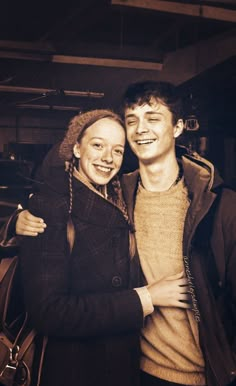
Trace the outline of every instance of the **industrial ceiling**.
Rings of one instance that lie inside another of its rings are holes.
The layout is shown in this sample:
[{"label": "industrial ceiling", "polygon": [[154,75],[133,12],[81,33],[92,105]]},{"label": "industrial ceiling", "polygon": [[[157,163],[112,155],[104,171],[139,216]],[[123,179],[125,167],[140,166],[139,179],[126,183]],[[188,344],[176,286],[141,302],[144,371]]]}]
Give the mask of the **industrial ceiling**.
[{"label": "industrial ceiling", "polygon": [[233,102],[236,84],[236,0],[177,0],[173,1],[155,0],[87,0],[59,2],[14,2],[10,0],[1,4],[0,25],[0,114],[18,114],[21,110],[38,114],[53,112],[72,114],[77,111],[100,107],[109,107],[118,108],[122,94],[129,83],[145,79],[168,80],[179,86],[184,96],[192,98],[193,102],[202,114],[215,111],[219,119],[225,119],[218,114],[223,102],[228,114],[234,116]]}]

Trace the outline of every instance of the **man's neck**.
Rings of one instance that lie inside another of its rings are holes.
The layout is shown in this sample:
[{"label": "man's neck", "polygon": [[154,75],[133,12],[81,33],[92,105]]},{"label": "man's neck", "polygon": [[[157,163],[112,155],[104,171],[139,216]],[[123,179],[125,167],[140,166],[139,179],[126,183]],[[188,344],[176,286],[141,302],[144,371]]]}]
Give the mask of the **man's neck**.
[{"label": "man's neck", "polygon": [[141,182],[143,186],[146,190],[155,192],[156,191],[167,191],[175,182],[178,177],[179,173],[179,168],[178,163],[175,157],[170,160],[169,158],[167,162],[158,162],[151,164],[147,165],[140,162],[139,167]]}]

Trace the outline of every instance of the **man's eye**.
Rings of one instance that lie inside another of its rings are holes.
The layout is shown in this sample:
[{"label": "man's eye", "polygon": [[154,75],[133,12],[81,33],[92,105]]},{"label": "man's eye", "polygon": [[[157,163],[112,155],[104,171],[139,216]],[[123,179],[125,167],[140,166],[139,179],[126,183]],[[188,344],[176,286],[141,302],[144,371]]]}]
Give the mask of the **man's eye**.
[{"label": "man's eye", "polygon": [[135,120],[129,120],[125,123],[130,126],[133,125],[134,125],[138,122]]},{"label": "man's eye", "polygon": [[158,118],[149,118],[148,121],[151,122],[157,122],[161,120]]}]

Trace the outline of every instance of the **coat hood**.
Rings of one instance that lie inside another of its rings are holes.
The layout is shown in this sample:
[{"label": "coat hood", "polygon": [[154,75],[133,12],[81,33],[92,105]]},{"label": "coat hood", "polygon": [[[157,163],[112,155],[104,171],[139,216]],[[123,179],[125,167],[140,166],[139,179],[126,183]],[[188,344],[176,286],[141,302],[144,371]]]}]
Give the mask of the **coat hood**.
[{"label": "coat hood", "polygon": [[[223,184],[223,180],[220,175],[218,171],[212,163],[208,160],[202,157],[196,152],[188,152],[186,148],[182,149],[181,147],[177,147],[176,152],[178,160],[182,163],[185,178],[189,191],[193,192],[196,187],[196,182],[199,189],[199,181],[205,186],[205,190],[213,191]],[[182,153],[179,158],[179,152],[183,152]]]},{"label": "coat hood", "polygon": [[49,187],[52,191],[57,192],[63,195],[69,195],[68,174],[66,171],[66,165],[65,161],[60,158],[59,152],[61,143],[56,143],[50,150],[45,157],[41,166],[37,174],[37,181],[34,187],[36,191],[45,189],[43,187]]},{"label": "coat hood", "polygon": [[[195,152],[190,153],[184,146],[176,146],[176,154],[178,161],[182,164],[184,175],[185,180],[188,190],[190,198],[195,197],[196,201],[200,202],[197,197],[201,197],[203,192],[208,192],[211,196],[215,196],[214,193],[223,183],[223,179],[222,179],[212,163],[199,155],[199,154]],[[135,196],[135,192],[137,188],[139,177],[139,171],[138,169],[133,172],[123,175],[122,180],[122,184],[123,192],[127,205],[130,218],[133,219],[133,203],[134,205],[133,197]]]}]

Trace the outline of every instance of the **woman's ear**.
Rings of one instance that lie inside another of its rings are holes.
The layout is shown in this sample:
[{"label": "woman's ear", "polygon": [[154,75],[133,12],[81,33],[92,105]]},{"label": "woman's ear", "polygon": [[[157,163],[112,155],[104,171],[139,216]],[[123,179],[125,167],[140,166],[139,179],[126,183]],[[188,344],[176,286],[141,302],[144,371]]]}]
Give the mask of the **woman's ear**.
[{"label": "woman's ear", "polygon": [[174,138],[175,138],[179,137],[182,133],[184,128],[184,124],[183,119],[178,119],[178,120],[175,126],[174,127]]},{"label": "woman's ear", "polygon": [[73,148],[73,153],[76,158],[80,158],[80,148],[79,143],[76,143]]}]

